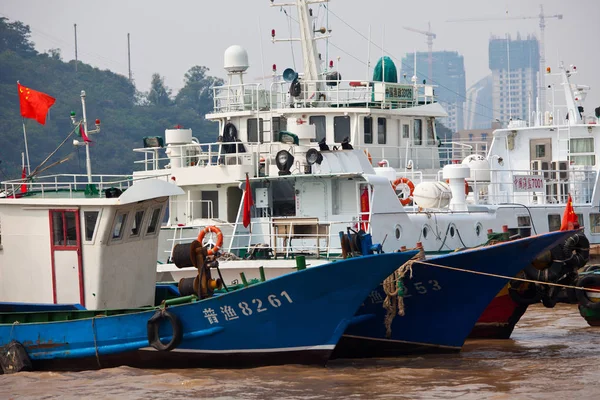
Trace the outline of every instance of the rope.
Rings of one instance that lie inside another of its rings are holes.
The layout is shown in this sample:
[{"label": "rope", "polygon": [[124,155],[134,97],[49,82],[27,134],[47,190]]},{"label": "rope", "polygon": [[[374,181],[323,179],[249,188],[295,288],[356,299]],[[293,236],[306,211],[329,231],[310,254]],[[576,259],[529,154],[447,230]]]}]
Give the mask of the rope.
[{"label": "rope", "polygon": [[97,363],[99,368],[102,368],[99,357],[98,349],[97,344],[97,339],[95,321],[95,317],[92,317],[92,326],[93,336],[94,342],[95,352]]},{"label": "rope", "polygon": [[386,309],[386,315],[384,321],[384,325],[386,328],[386,337],[390,338],[392,333],[391,326],[396,314],[403,317],[405,314],[404,303],[403,299],[405,292],[405,288],[403,283],[403,279],[408,272],[409,274],[409,278],[412,279],[412,266],[414,262],[422,260],[426,257],[422,248],[418,254],[401,266],[389,276],[384,281],[382,285],[386,297],[383,304],[383,308]]},{"label": "rope", "polygon": [[477,271],[470,270],[454,267],[436,264],[424,261],[415,260],[410,260],[411,265],[416,261],[420,264],[452,270],[460,272],[472,273],[474,274],[487,276],[504,279],[544,285],[581,290],[600,293],[600,289],[582,287],[578,286],[546,282],[522,278],[508,276]]}]

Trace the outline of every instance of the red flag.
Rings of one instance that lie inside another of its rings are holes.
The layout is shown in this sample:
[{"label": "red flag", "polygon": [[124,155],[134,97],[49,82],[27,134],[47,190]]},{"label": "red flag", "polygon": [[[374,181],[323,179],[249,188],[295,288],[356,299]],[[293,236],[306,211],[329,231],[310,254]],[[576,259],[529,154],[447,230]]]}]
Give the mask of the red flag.
[{"label": "red flag", "polygon": [[21,114],[23,118],[31,118],[43,125],[45,124],[48,111],[55,102],[54,98],[44,93],[29,89],[17,82],[20,104]]},{"label": "red flag", "polygon": [[21,193],[23,194],[27,193],[27,186],[25,182],[27,177],[26,169],[27,168],[23,167],[22,172],[22,177],[23,183],[21,186]]},{"label": "red flag", "polygon": [[81,137],[86,143],[91,142],[85,132],[85,130],[82,122],[79,126],[80,134]]},{"label": "red flag", "polygon": [[565,208],[563,216],[560,230],[562,231],[575,229],[579,229],[578,217],[575,213],[573,207],[571,195],[569,193],[568,197],[568,201]]},{"label": "red flag", "polygon": [[248,174],[246,174],[246,186],[244,194],[243,213],[243,223],[244,227],[248,227],[250,225],[251,215],[251,208],[253,204],[252,191],[249,180]]}]

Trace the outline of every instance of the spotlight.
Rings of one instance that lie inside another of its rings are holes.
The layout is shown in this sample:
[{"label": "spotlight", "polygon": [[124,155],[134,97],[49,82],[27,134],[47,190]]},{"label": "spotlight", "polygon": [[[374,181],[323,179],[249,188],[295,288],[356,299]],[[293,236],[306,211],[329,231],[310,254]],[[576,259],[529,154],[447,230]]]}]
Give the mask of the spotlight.
[{"label": "spotlight", "polygon": [[312,165],[316,163],[320,165],[323,159],[323,157],[321,153],[315,149],[313,148],[312,148],[307,151],[306,156],[306,161],[308,165]]},{"label": "spotlight", "polygon": [[318,142],[320,151],[330,151],[330,149],[328,145],[326,143],[326,138],[323,138]]},{"label": "spotlight", "polygon": [[290,169],[294,162],[294,158],[291,153],[285,150],[280,150],[276,155],[276,164],[279,170],[279,175],[291,175]]},{"label": "spotlight", "polygon": [[345,137],[342,142],[341,145],[343,150],[349,150],[353,149],[353,147],[349,142],[349,137]]}]

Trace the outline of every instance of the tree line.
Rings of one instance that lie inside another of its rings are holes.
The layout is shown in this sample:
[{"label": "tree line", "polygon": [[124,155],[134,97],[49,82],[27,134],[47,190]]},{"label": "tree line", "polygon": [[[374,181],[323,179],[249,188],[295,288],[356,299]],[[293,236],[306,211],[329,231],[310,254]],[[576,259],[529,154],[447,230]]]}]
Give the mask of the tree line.
[{"label": "tree line", "polygon": [[[23,123],[21,116],[16,82],[56,98],[56,102],[49,112],[46,124],[42,126],[33,120],[25,119],[30,159],[32,169],[45,159],[74,128],[70,118],[70,111],[81,114],[80,95],[81,90],[86,90],[86,110],[89,128],[93,128],[92,120],[101,119],[101,133],[91,136],[93,143],[91,148],[93,173],[116,174],[128,174],[135,169],[134,162],[142,157],[131,150],[137,147],[143,147],[143,136],[164,136],[164,130],[177,125],[192,129],[195,137],[202,141],[215,141],[218,134],[216,124],[205,120],[204,115],[213,109],[212,86],[222,84],[223,80],[209,75],[209,68],[202,66],[192,66],[184,76],[184,86],[175,96],[164,82],[164,78],[158,73],[153,74],[148,92],[141,91],[125,76],[78,61],[76,71],[75,60],[63,61],[60,49],[51,49],[42,53],[37,51],[31,39],[30,27],[18,21],[12,21],[0,16],[0,139],[0,180],[19,178],[21,173],[21,154],[24,150]],[[85,150],[81,147],[75,148],[68,143],[52,157],[50,162],[70,156],[69,161],[55,167],[47,173],[85,173]]]}]

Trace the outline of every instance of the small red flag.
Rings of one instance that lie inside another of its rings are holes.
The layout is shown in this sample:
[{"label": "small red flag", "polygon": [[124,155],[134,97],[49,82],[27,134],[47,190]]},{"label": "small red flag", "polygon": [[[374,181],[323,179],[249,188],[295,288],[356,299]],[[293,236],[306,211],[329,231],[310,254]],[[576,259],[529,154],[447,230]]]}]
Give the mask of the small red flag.
[{"label": "small red flag", "polygon": [[22,177],[23,183],[21,186],[21,193],[23,194],[27,193],[27,184],[25,183],[26,181],[27,176],[26,169],[27,168],[23,167],[22,172]]},{"label": "small red flag", "polygon": [[86,144],[87,143],[92,141],[88,139],[90,138],[86,135],[85,130],[83,124],[82,122],[79,126],[80,134],[80,135]]},{"label": "small red flag", "polygon": [[568,197],[568,201],[565,208],[560,229],[561,231],[577,229],[579,228],[578,217],[574,211],[571,195],[569,193]]},{"label": "small red flag", "polygon": [[44,93],[33,90],[21,85],[20,83],[17,83],[19,95],[21,114],[23,118],[31,118],[43,125],[45,124],[48,111],[55,102],[56,99]]},{"label": "small red flag", "polygon": [[244,194],[243,213],[243,226],[247,228],[250,224],[251,218],[251,208],[254,203],[253,202],[251,185],[250,184],[248,174],[246,174],[246,185]]}]

